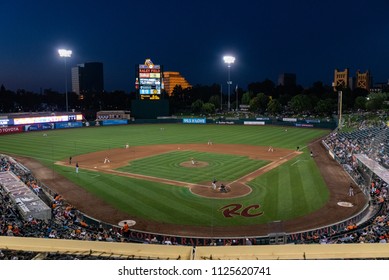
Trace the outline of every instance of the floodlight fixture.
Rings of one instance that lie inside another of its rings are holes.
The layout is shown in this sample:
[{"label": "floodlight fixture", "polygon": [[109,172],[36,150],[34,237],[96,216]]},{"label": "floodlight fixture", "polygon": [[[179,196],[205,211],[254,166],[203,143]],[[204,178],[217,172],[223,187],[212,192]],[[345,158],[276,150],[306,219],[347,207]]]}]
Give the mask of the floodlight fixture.
[{"label": "floodlight fixture", "polygon": [[62,49],[58,49],[58,53],[60,57],[71,57],[72,53],[72,50]]}]

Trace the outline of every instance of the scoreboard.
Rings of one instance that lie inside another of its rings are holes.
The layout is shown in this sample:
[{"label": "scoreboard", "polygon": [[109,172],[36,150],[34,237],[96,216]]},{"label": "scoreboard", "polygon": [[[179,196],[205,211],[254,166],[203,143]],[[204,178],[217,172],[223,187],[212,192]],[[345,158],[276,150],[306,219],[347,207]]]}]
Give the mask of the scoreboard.
[{"label": "scoreboard", "polygon": [[137,73],[135,85],[139,93],[141,99],[159,100],[162,92],[163,86],[163,74],[161,65],[155,65],[150,59],[146,59],[144,64],[139,64],[137,67]]}]

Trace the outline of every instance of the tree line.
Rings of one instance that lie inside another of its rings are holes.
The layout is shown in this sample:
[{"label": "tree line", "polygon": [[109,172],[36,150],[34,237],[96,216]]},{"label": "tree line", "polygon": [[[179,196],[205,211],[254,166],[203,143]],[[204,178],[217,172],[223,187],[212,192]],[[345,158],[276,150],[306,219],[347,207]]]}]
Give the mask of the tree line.
[{"label": "tree line", "polygon": [[[212,114],[220,112],[225,112],[228,108],[228,99],[230,103],[230,109],[234,110],[245,104],[249,111],[258,114],[276,115],[287,112],[291,114],[305,114],[325,116],[329,116],[337,111],[339,90],[335,90],[319,81],[314,83],[310,88],[304,88],[299,85],[276,85],[271,81],[267,79],[261,82],[254,82],[249,84],[246,90],[239,88],[232,90],[230,96],[222,92],[220,84],[206,85],[196,85],[190,88],[183,89],[177,85],[170,95],[164,93],[162,98],[169,99],[171,114],[189,113],[200,114]],[[65,94],[48,89],[40,93],[36,93],[24,90],[11,91],[6,89],[3,84],[0,88],[0,113],[48,111],[65,111]],[[96,111],[105,110],[131,110],[131,101],[140,97],[134,92],[117,91],[108,92],[89,92],[79,95],[72,92],[68,92],[68,100],[69,108],[82,113],[87,117],[88,115],[95,116]],[[389,108],[389,93],[383,92],[371,93],[362,88],[348,89],[341,89],[343,110],[352,110],[357,109],[370,111]]]},{"label": "tree line", "polygon": [[[230,97],[230,107],[233,111],[241,105],[246,105],[249,111],[258,114],[276,115],[284,113],[293,114],[303,114],[325,116],[330,116],[338,111],[339,92],[342,91],[342,110],[367,110],[369,111],[389,108],[389,93],[381,92],[371,93],[365,89],[359,88],[352,89],[348,88],[334,90],[333,86],[326,86],[321,81],[315,82],[310,88],[304,88],[299,85],[277,86],[271,81],[267,79],[262,82],[258,82],[250,83],[245,91],[240,88],[234,90]],[[215,84],[211,86],[194,86],[193,88],[183,89],[178,86],[175,87],[170,98],[170,103],[176,112],[187,112],[207,114],[211,114],[227,110],[228,96],[220,92],[220,85]]]}]

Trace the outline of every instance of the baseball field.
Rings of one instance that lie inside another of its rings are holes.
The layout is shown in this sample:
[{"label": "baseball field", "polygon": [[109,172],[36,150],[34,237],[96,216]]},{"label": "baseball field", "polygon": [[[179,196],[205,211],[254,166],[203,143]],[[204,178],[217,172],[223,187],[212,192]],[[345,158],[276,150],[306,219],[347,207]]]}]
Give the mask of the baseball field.
[{"label": "baseball field", "polygon": [[[340,198],[346,190],[349,179],[340,169],[329,173],[320,165],[328,165],[329,159],[324,158],[318,139],[329,133],[328,130],[273,126],[225,126],[219,125],[151,124],[55,130],[7,135],[1,137],[0,153],[12,155],[33,171],[34,175],[76,207],[90,216],[114,224],[124,220],[135,220],[134,229],[159,233],[200,236],[227,235],[240,236],[259,235],[277,231],[303,230],[326,222],[323,214],[335,212],[335,219],[341,219],[354,213],[357,209],[345,209],[345,213],[336,209],[323,210]],[[336,196],[329,185],[335,178],[341,186]],[[79,165],[79,173],[75,169],[76,161]],[[220,190],[222,183],[226,188],[225,192]],[[216,181],[216,188],[212,188],[212,181]]]}]

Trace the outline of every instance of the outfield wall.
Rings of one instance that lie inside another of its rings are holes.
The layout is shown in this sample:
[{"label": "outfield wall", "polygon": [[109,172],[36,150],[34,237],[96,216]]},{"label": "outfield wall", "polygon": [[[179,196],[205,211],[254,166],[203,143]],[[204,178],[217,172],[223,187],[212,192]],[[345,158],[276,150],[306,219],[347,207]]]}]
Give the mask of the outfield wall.
[{"label": "outfield wall", "polygon": [[[264,117],[264,118],[240,119],[220,117],[216,118],[194,117],[189,117],[175,118],[170,118],[146,119],[136,119],[128,120],[128,124],[168,124],[170,123],[175,124],[179,123],[186,124],[205,124],[228,125],[274,125],[295,127],[308,128],[335,129],[337,125],[335,121],[324,121],[316,120],[316,121],[304,119],[291,119],[287,118],[281,119]],[[100,122],[99,125],[104,125],[104,123]],[[95,125],[92,121],[90,125]]]}]

